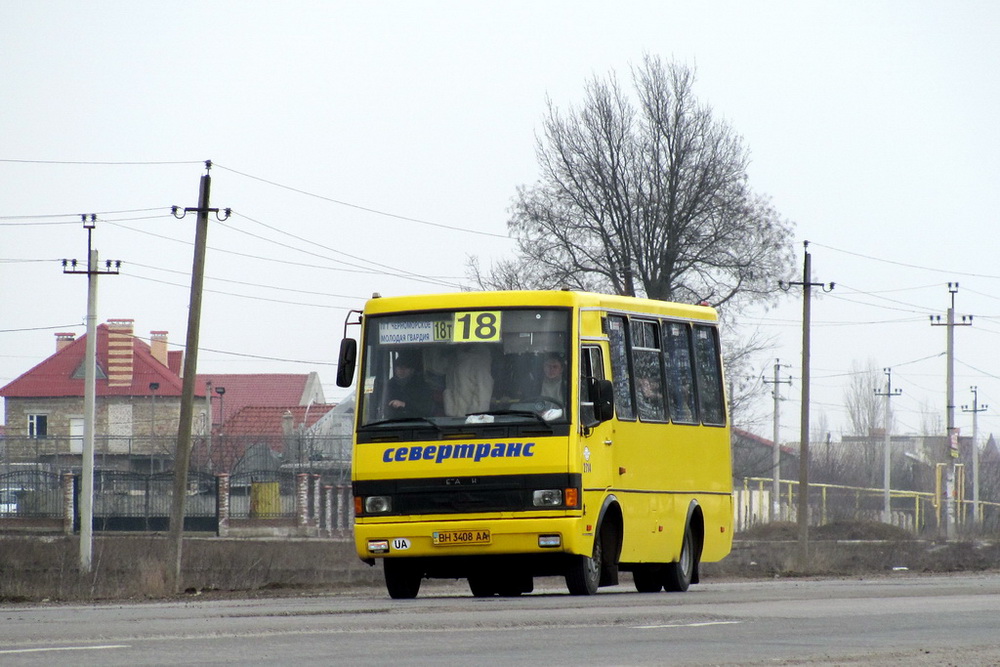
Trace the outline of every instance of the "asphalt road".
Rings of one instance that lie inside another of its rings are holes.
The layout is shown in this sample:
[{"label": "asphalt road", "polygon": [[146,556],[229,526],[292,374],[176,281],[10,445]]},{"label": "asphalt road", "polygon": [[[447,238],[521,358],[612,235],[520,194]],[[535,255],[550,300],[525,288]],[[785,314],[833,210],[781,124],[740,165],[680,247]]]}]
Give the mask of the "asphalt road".
[{"label": "asphalt road", "polygon": [[0,665],[338,664],[699,665],[797,664],[1000,665],[1000,574],[941,576],[900,575],[864,579],[822,580],[798,579],[700,584],[684,594],[638,594],[623,585],[586,598],[567,596],[558,580],[520,598],[473,599],[462,584],[427,585],[416,600],[392,601],[379,589],[325,596],[247,600],[191,600],[182,602],[129,604],[0,606]]}]

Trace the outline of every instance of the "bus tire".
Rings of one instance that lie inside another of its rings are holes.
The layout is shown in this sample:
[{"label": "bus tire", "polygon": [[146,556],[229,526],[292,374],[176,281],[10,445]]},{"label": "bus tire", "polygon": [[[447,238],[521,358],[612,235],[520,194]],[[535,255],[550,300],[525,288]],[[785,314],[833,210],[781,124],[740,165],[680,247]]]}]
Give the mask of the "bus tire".
[{"label": "bus tire", "polygon": [[385,582],[388,593],[392,599],[412,599],[417,597],[421,583],[421,573],[403,559],[393,558],[387,558],[383,560]]},{"label": "bus tire", "polygon": [[468,581],[471,592],[473,596],[478,598],[491,597],[497,594],[497,588],[494,581],[488,576],[480,575],[468,577]]},{"label": "bus tire", "polygon": [[567,587],[571,595],[592,595],[597,593],[601,577],[603,562],[603,543],[602,535],[600,531],[595,536],[592,556],[575,556],[566,575]]},{"label": "bus tire", "polygon": [[633,579],[636,590],[641,593],[655,593],[663,590],[663,574],[661,566],[655,565],[638,565],[633,570]]},{"label": "bus tire", "polygon": [[504,577],[499,583],[497,587],[497,594],[501,597],[517,597],[524,594],[533,592],[533,579],[531,576],[519,575],[512,576]]},{"label": "bus tire", "polygon": [[695,569],[696,553],[693,534],[689,523],[685,528],[680,555],[678,561],[666,564],[663,573],[663,588],[669,592],[682,592],[687,591],[691,583]]}]

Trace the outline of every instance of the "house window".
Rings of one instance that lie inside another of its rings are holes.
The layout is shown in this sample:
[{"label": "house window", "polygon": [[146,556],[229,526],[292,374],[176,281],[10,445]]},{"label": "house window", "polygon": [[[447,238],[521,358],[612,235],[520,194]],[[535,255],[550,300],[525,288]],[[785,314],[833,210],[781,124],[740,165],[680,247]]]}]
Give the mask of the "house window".
[{"label": "house window", "polygon": [[43,414],[28,414],[28,434],[29,438],[38,439],[43,439],[47,437],[47,415]]}]

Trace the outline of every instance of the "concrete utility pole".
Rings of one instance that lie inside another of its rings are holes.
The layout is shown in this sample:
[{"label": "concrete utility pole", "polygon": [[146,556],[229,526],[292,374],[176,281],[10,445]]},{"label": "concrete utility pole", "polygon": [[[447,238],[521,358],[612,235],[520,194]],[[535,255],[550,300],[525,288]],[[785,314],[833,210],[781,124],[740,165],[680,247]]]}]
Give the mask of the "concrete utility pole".
[{"label": "concrete utility pole", "polygon": [[203,291],[205,258],[207,246],[208,215],[211,211],[222,221],[229,217],[230,209],[225,209],[225,217],[219,217],[219,208],[209,208],[211,181],[210,175],[211,161],[205,161],[206,173],[201,177],[198,207],[184,208],[182,214],[178,215],[179,207],[173,207],[174,216],[181,220],[188,212],[197,212],[196,234],[190,294],[189,315],[183,372],[182,392],[174,470],[174,479],[170,523],[170,535],[173,552],[172,584],[175,592],[179,592],[181,585],[181,570],[187,478],[191,450],[195,387],[200,329],[201,303]]},{"label": "concrete utility pole", "polygon": [[88,573],[92,570],[94,470],[96,406],[96,317],[98,277],[101,273],[115,275],[119,273],[120,261],[108,261],[104,270],[98,268],[98,251],[92,247],[92,233],[96,224],[96,214],[81,215],[88,237],[88,257],[86,270],[77,270],[77,260],[62,260],[63,272],[67,274],[83,274],[88,276],[88,290],[84,380],[84,439],[81,465],[80,514],[80,543],[79,548],[81,572]]},{"label": "concrete utility pole", "polygon": [[948,451],[950,455],[947,469],[945,489],[946,499],[945,505],[946,539],[951,540],[956,539],[957,523],[956,498],[956,465],[959,454],[959,432],[955,426],[954,375],[954,326],[972,326],[972,316],[963,315],[961,323],[956,323],[954,301],[960,283],[947,283],[950,296],[950,305],[947,311],[946,323],[940,323],[940,316],[930,316],[932,326],[947,326],[946,349],[947,364],[946,381],[946,412]]},{"label": "concrete utility pole", "polygon": [[784,384],[791,385],[792,377],[781,380],[780,375],[782,365],[779,358],[775,360],[773,380],[763,380],[764,383],[774,385],[773,396],[774,400],[773,419],[773,446],[772,459],[773,473],[769,519],[772,523],[780,519],[780,477],[781,473],[780,442],[780,404],[781,400],[779,385]]},{"label": "concrete utility pole", "polygon": [[831,282],[828,290],[824,283],[811,283],[811,256],[808,251],[809,241],[804,241],[804,259],[803,278],[802,282],[778,283],[782,289],[788,289],[793,286],[803,286],[802,374],[800,436],[800,457],[798,511],[799,563],[802,568],[808,564],[808,532],[809,522],[808,511],[809,507],[808,502],[809,489],[808,485],[810,421],[809,409],[810,393],[810,338],[811,316],[811,287],[819,287],[826,291],[831,291],[835,285]]},{"label": "concrete utility pole", "polygon": [[887,376],[887,388],[885,392],[874,391],[876,396],[885,396],[884,421],[884,443],[883,498],[883,523],[892,523],[891,518],[890,472],[891,464],[891,422],[890,399],[901,394],[901,389],[893,391],[891,380],[891,368],[885,368],[884,371]]},{"label": "concrete utility pole", "polygon": [[964,413],[972,413],[973,417],[973,441],[972,445],[973,461],[973,523],[978,528],[981,521],[980,490],[979,455],[978,434],[978,413],[988,410],[989,406],[985,404],[981,406],[978,403],[978,386],[969,387],[973,394],[973,404],[971,409],[963,404],[962,409]]}]

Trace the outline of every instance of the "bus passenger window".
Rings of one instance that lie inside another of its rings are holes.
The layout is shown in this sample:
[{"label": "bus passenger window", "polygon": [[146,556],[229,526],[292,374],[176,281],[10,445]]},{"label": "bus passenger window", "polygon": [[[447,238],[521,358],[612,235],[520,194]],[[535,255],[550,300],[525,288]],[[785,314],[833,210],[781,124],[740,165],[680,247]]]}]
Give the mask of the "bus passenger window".
[{"label": "bus passenger window", "polygon": [[704,423],[715,425],[724,425],[726,419],[723,400],[721,369],[715,328],[707,326],[695,326],[695,352],[701,412]]},{"label": "bus passenger window", "polygon": [[607,325],[610,348],[610,355],[615,404],[615,408],[618,418],[622,420],[634,420],[635,416],[631,391],[631,380],[628,362],[625,320],[620,316],[607,316]]},{"label": "bus passenger window", "polygon": [[698,419],[695,397],[694,370],[691,357],[690,330],[686,324],[676,323],[665,323],[664,336],[665,358],[670,415],[673,421],[680,423],[697,423]]},{"label": "bus passenger window", "polygon": [[666,415],[664,402],[659,332],[657,323],[639,320],[631,320],[631,328],[632,356],[638,412],[640,419],[644,421],[666,421]]}]

